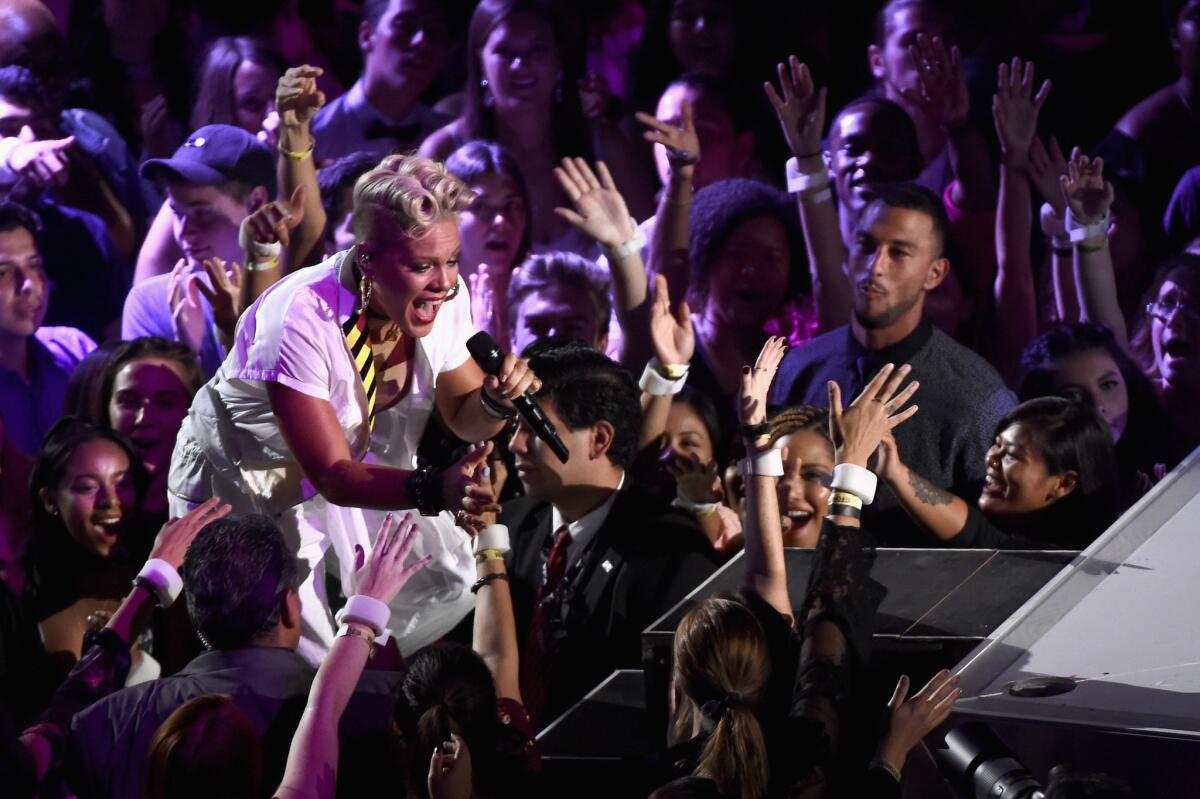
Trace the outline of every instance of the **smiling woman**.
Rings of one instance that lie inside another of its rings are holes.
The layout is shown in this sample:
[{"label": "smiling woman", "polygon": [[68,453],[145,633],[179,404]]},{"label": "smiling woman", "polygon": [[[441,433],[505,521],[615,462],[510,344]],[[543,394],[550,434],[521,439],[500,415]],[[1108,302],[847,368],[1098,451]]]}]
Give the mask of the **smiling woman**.
[{"label": "smiling woman", "polygon": [[417,458],[417,446],[434,409],[454,434],[466,441],[483,441],[497,434],[512,410],[509,400],[537,384],[526,363],[508,355],[498,378],[484,375],[464,348],[472,330],[469,302],[459,274],[460,243],[457,216],[473,199],[468,187],[440,164],[418,156],[389,156],[355,183],[351,222],[356,244],[317,265],[293,273],[269,289],[242,316],[233,350],[215,377],[198,392],[176,442],[168,485],[174,514],[217,494],[237,509],[271,514],[297,540],[306,575],[301,590],[304,638],[299,651],[316,663],[332,642],[334,629],[321,578],[323,554],[333,545],[346,596],[350,596],[356,546],[369,553],[384,510],[420,509],[418,555],[434,554],[434,563],[417,576],[397,600],[407,627],[395,630],[406,653],[447,632],[469,610],[474,570],[469,541],[455,528],[451,512],[460,509],[465,485],[491,448],[477,449],[440,474]]},{"label": "smiling woman", "polygon": [[132,526],[145,489],[145,474],[138,456],[124,436],[68,416],[51,429],[33,467],[30,481],[33,503],[33,534],[30,545],[34,607],[47,653],[64,674],[80,655],[84,634],[94,613],[116,611],[137,569],[125,551],[125,540],[137,532]]}]

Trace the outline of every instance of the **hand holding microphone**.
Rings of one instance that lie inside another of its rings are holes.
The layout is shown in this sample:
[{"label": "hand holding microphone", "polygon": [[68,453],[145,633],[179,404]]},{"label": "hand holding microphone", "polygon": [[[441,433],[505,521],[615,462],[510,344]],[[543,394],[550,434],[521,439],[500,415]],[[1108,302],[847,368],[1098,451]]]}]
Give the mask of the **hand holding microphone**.
[{"label": "hand holding microphone", "polygon": [[485,373],[484,391],[498,394],[510,402],[532,431],[549,446],[562,463],[567,463],[569,453],[551,422],[545,415],[533,396],[541,388],[541,383],[529,368],[527,362],[510,354],[504,354],[490,335],[480,331],[467,340],[468,351]]}]

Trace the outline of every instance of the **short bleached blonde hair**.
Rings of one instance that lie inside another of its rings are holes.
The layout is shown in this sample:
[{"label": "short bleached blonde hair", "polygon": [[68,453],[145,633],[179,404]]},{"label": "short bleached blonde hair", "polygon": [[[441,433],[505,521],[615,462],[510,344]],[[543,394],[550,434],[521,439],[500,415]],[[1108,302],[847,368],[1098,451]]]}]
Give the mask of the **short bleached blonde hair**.
[{"label": "short bleached blonde hair", "polygon": [[442,163],[417,155],[394,154],[384,158],[379,165],[359,177],[353,189],[353,211],[351,223],[356,238],[361,241],[366,238],[376,217],[383,214],[410,238],[422,238],[434,224],[469,207],[475,196],[464,182],[447,171]]}]

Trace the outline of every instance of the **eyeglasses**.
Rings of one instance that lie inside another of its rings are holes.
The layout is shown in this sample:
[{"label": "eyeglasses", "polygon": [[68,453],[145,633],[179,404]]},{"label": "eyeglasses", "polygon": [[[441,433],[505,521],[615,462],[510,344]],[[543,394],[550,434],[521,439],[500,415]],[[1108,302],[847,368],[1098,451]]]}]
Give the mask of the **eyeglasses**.
[{"label": "eyeglasses", "polygon": [[1174,297],[1149,302],[1145,307],[1146,313],[1165,322],[1178,310],[1188,321],[1200,321],[1200,304],[1182,302]]}]

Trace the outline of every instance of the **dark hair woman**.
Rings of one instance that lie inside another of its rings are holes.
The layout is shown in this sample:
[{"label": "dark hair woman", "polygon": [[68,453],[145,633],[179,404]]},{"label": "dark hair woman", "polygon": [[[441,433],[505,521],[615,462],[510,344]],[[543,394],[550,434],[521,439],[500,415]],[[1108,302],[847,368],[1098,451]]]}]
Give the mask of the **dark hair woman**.
[{"label": "dark hair woman", "polygon": [[893,439],[884,439],[878,473],[921,527],[950,546],[983,548],[1084,549],[1115,520],[1128,493],[1119,481],[1116,456],[1108,426],[1093,407],[1059,397],[1043,397],[1023,402],[998,422],[993,445],[986,454],[986,475],[980,496],[973,505],[926,481],[903,465]]},{"label": "dark hair woman", "polygon": [[225,124],[237,126],[252,134],[274,135],[267,118],[274,112],[276,84],[287,67],[281,55],[267,42],[251,36],[229,36],[216,39],[209,48],[197,73],[196,94],[190,121],[192,131],[209,124]]},{"label": "dark hair woman", "polygon": [[129,584],[141,562],[130,559],[124,541],[142,534],[132,525],[145,491],[146,476],[137,452],[123,435],[68,416],[50,430],[33,466],[30,482],[33,506],[33,533],[29,548],[33,605],[46,650],[63,676],[80,656],[85,632],[91,627],[93,614],[114,612],[129,590]]},{"label": "dark hair woman", "polygon": [[1122,485],[1133,488],[1154,480],[1157,473],[1174,467],[1188,451],[1168,420],[1152,384],[1138,366],[1121,348],[1108,328],[1090,323],[1063,324],[1044,333],[1028,346],[1021,358],[1023,375],[1018,394],[1022,400],[1055,395],[1093,406],[1107,423],[1114,443]]}]

